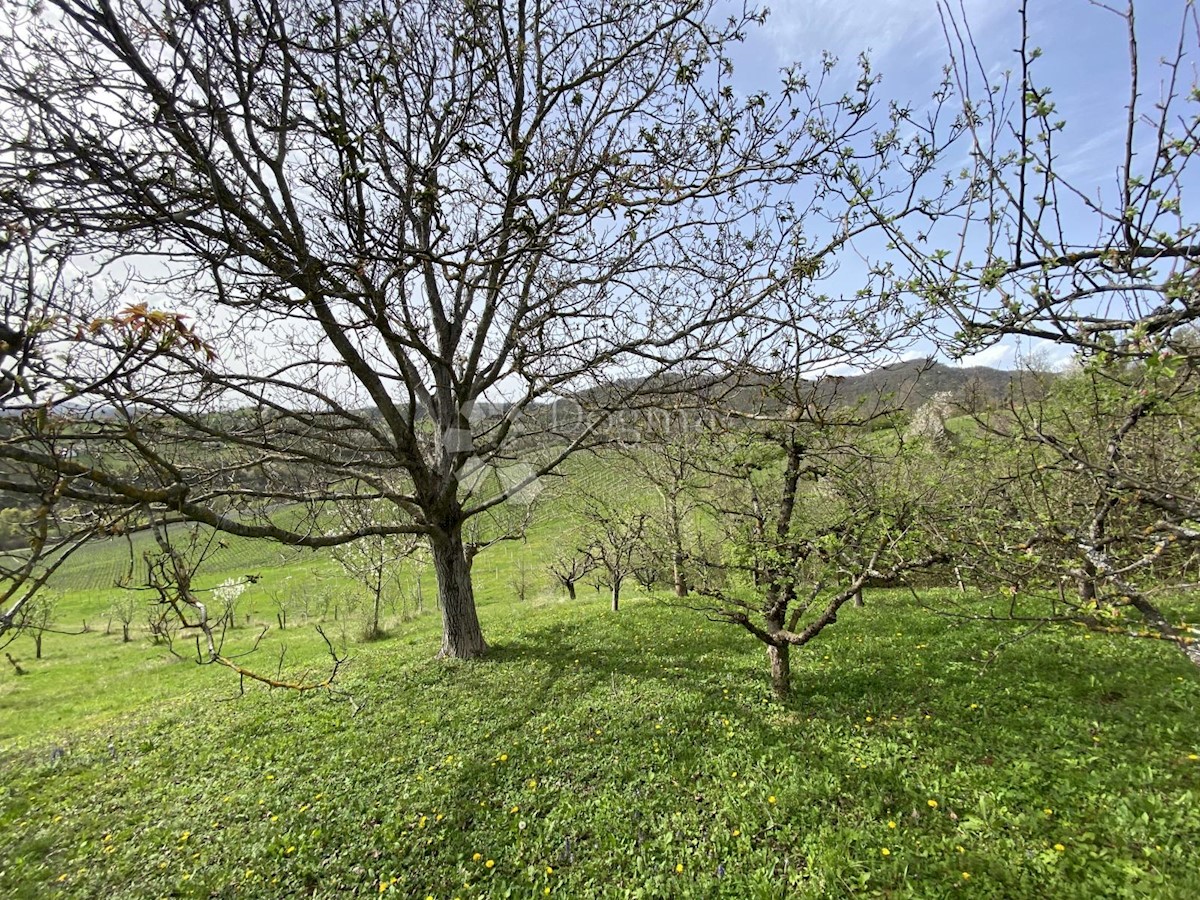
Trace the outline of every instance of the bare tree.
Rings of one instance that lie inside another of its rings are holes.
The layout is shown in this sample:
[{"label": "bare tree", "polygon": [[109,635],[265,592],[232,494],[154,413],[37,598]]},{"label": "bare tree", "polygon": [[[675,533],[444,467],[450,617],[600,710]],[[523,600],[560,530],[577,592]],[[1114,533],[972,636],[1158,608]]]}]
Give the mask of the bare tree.
[{"label": "bare tree", "polygon": [[633,574],[645,552],[645,530],[648,514],[637,509],[593,496],[586,496],[577,511],[584,523],[583,534],[587,543],[581,550],[591,558],[598,573],[599,583],[609,588],[612,611],[618,612],[622,585]]},{"label": "bare tree", "polygon": [[[47,405],[73,441],[90,440],[98,466],[40,448],[3,446],[4,454],[66,475],[72,499],[159,508],[232,533],[316,548],[375,534],[416,533],[430,541],[443,621],[442,655],[468,658],[487,650],[475,610],[464,522],[502,504],[592,440],[611,410],[691,377],[758,339],[743,313],[773,303],[781,290],[819,274],[826,254],[878,222],[863,209],[830,209],[826,194],[839,179],[878,183],[875,196],[906,196],[895,216],[940,208],[914,188],[940,153],[930,126],[899,105],[879,111],[865,62],[856,88],[828,102],[818,96],[830,63],[813,73],[787,68],[776,95],[735,90],[728,50],[762,15],[701,0],[644,3],[446,0],[195,4],[51,0],[48,13],[9,5],[0,50],[0,220],[47,243],[68,235],[89,266],[108,274],[126,266],[133,290],[160,305],[186,305],[208,324],[220,357],[158,346],[119,378],[98,382],[90,375],[130,351],[110,330],[85,331],[57,379],[75,407]],[[320,527],[324,508],[345,499],[348,478],[403,513],[403,522],[332,534]],[[518,456],[527,457],[528,476],[496,493],[474,493],[463,473]],[[67,305],[61,320],[79,322],[80,310]]]},{"label": "bare tree", "polygon": [[51,628],[59,598],[59,594],[42,588],[29,602],[21,606],[14,628],[20,633],[29,635],[35,643],[35,659],[42,660],[44,635]]},{"label": "bare tree", "polygon": [[572,548],[561,551],[548,563],[547,570],[559,585],[566,590],[569,598],[574,601],[577,597],[576,584],[594,570],[596,561],[592,555],[584,551]]},{"label": "bare tree", "polygon": [[648,524],[648,547],[654,551],[663,548],[663,562],[670,565],[674,594],[679,597],[689,596],[688,559],[694,555],[690,543],[694,517],[707,481],[700,462],[705,452],[706,429],[701,420],[702,408],[696,399],[667,397],[659,406],[637,417],[631,424],[635,434],[617,444],[624,463],[659,496],[660,508]]},{"label": "bare tree", "polygon": [[[382,617],[385,595],[395,579],[396,570],[416,549],[417,537],[405,534],[375,534],[332,549],[333,556],[347,576],[366,591],[369,605],[364,627],[364,635],[369,641],[383,636]],[[342,502],[338,510],[343,530],[352,532],[382,525],[395,518],[395,507],[378,501]]]}]

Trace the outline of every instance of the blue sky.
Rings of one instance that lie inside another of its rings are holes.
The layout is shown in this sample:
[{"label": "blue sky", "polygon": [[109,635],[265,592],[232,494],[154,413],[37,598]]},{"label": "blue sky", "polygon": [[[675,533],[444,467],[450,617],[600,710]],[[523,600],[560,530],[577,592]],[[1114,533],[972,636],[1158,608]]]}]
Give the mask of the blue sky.
[{"label": "blue sky", "polygon": [[[859,52],[869,51],[875,71],[883,77],[879,96],[918,103],[934,89],[949,55],[936,0],[774,0],[765,28],[749,35],[743,51],[737,54],[738,77],[746,87],[770,87],[778,68],[794,59],[813,67],[826,49],[838,56],[849,71]],[[1129,46],[1125,20],[1087,0],[1030,0],[1030,43],[1044,52],[1035,65],[1035,79],[1051,86],[1059,117],[1068,121],[1060,142],[1060,172],[1090,193],[1112,196],[1122,151],[1129,86]],[[984,67],[993,79],[1019,67],[1020,22],[1018,0],[951,0],[955,15],[969,24]],[[1136,7],[1141,90],[1146,99],[1157,97],[1163,80],[1159,59],[1175,52],[1185,3],[1181,0],[1140,0]],[[1017,346],[1009,342],[964,361],[968,364],[1012,366]],[[1095,234],[1095,225],[1081,216],[1075,221],[1082,241]],[[854,260],[846,258],[840,275],[852,290]],[[1057,361],[1068,357],[1061,348],[1042,348]],[[1194,35],[1189,64],[1200,67]],[[1184,73],[1187,88],[1196,78],[1193,67]]]}]

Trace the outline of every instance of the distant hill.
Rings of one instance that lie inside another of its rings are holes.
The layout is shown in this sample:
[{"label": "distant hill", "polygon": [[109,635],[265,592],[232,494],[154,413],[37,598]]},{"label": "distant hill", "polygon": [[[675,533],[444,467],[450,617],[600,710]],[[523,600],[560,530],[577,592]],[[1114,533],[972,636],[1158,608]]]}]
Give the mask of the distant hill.
[{"label": "distant hill", "polygon": [[891,364],[859,375],[828,378],[827,389],[834,390],[847,401],[880,398],[886,398],[908,410],[917,409],[937,393],[950,393],[956,402],[983,407],[1000,401],[1009,396],[1013,383],[1029,377],[1028,373],[982,367],[954,367],[929,359],[917,359]]}]

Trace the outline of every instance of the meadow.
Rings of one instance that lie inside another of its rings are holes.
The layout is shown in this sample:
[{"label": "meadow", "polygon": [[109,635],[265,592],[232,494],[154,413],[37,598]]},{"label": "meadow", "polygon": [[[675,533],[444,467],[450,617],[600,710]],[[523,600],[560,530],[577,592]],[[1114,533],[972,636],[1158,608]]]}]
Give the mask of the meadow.
[{"label": "meadow", "polygon": [[[292,677],[320,676],[330,660],[312,626],[318,619],[350,662],[335,682],[337,693],[270,691],[216,667],[173,657],[140,627],[129,644],[103,627],[119,545],[90,547],[62,573],[58,625],[67,631],[88,620],[89,634],[46,636],[44,660],[35,661],[28,637],[8,647],[29,674],[0,673],[0,895],[15,897],[762,897],[1195,897],[1200,891],[1193,850],[1200,841],[1200,680],[1181,655],[1158,643],[1047,629],[1028,636],[994,624],[950,621],[935,614],[939,591],[876,590],[793,660],[794,698],[784,705],[772,699],[760,646],[749,636],[670,596],[631,588],[618,613],[589,585],[570,603],[544,577],[545,556],[571,538],[568,520],[550,510],[524,541],[499,544],[475,563],[480,614],[492,652],[471,664],[434,661],[440,633],[436,610],[390,616],[384,640],[358,641],[352,616],[333,619],[320,600],[350,590],[329,557],[231,539],[205,577],[212,583],[254,570],[230,647],[249,649],[263,626],[272,626],[245,664]],[[521,567],[535,580],[525,602],[516,600],[511,582]],[[292,602],[286,629],[277,627],[279,597]]]}]

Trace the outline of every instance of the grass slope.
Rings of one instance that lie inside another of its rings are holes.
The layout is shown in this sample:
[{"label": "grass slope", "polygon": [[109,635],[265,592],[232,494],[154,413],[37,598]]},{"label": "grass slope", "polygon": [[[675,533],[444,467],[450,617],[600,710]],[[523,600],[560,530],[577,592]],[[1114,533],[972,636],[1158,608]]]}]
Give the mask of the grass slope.
[{"label": "grass slope", "polygon": [[[758,646],[745,635],[658,599],[632,599],[615,615],[598,599],[520,607],[496,599],[480,611],[493,652],[485,662],[455,665],[432,661],[438,625],[431,615],[394,630],[389,640],[359,647],[341,685],[359,704],[256,690],[231,703],[229,677],[138,650],[139,665],[166,670],[177,686],[169,704],[135,690],[138,675],[125,675],[106,719],[45,727],[40,737],[8,726],[0,788],[0,895],[15,897],[281,897],[285,896],[582,897],[1192,897],[1200,895],[1192,848],[1200,841],[1200,683],[1182,660],[1162,647],[1069,634],[1037,634],[984,661],[981,652],[1006,636],[991,627],[949,627],[900,595],[878,592],[794,660],[796,699],[789,707],[770,702]],[[116,677],[100,658],[95,670]]]}]

